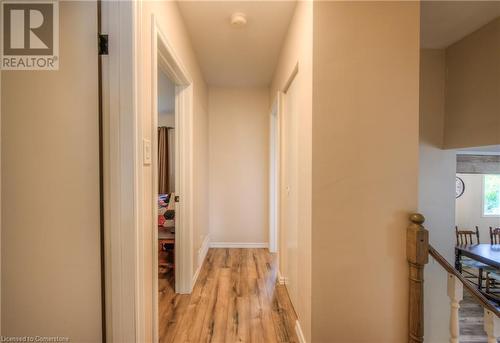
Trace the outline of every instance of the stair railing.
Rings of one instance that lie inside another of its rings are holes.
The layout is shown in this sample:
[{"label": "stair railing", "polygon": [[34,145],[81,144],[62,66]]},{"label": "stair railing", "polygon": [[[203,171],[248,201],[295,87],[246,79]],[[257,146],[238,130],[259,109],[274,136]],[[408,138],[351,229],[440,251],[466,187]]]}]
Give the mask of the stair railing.
[{"label": "stair railing", "polygon": [[409,317],[408,343],[417,343],[424,342],[424,280],[423,275],[425,266],[428,262],[428,256],[430,255],[445,269],[448,274],[447,294],[450,299],[450,343],[459,343],[459,314],[460,302],[463,298],[463,287],[467,288],[472,295],[484,309],[484,328],[488,338],[488,343],[497,343],[497,338],[500,337],[500,312],[471,282],[467,280],[436,250],[429,243],[428,232],[423,225],[425,219],[423,215],[417,213],[410,216],[410,224],[407,229],[407,258],[409,266]]}]

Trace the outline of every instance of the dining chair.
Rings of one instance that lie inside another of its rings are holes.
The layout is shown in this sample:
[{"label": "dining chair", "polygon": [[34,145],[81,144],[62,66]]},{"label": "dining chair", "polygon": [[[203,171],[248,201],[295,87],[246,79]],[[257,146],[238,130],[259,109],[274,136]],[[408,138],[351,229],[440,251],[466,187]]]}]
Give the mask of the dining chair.
[{"label": "dining chair", "polygon": [[[469,230],[459,230],[458,226],[455,226],[456,236],[456,241],[457,245],[466,245],[479,244],[480,242],[479,231],[478,226],[475,226],[475,231]],[[474,243],[473,239],[474,235],[476,238],[476,243]]]},{"label": "dining chair", "polygon": [[500,304],[500,295],[498,285],[500,282],[500,273],[497,271],[491,271],[486,273],[486,287],[485,292],[488,297],[489,298],[495,301]]},{"label": "dining chair", "polygon": [[[484,272],[492,271],[491,267],[473,259],[463,256],[461,259],[461,273],[465,275],[463,276],[477,286],[480,290],[483,288]],[[467,229],[463,229],[461,230],[455,225],[456,241],[457,245],[469,245],[480,244],[480,238],[478,226],[475,226],[475,230]],[[475,270],[478,270],[476,275]]]},{"label": "dining chair", "polygon": [[495,244],[500,244],[500,227],[494,228],[490,226],[489,228],[490,232],[490,242],[492,245]]}]

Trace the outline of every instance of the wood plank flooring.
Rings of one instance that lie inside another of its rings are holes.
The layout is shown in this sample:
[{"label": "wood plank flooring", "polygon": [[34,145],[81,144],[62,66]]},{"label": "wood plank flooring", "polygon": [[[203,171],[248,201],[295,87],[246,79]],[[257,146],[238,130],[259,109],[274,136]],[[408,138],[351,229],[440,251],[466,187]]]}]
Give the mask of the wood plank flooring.
[{"label": "wood plank flooring", "polygon": [[487,336],[483,328],[484,312],[483,307],[475,301],[473,297],[464,286],[464,294],[463,299],[460,303],[459,317],[460,333],[460,343],[487,343]]},{"label": "wood plank flooring", "polygon": [[171,274],[159,279],[159,337],[161,343],[208,342],[220,343],[247,342],[259,343],[298,342],[294,329],[296,317],[285,287],[276,283],[277,271],[275,257],[265,249],[210,249],[205,260],[192,294],[188,295],[175,294],[173,290],[173,278]]}]

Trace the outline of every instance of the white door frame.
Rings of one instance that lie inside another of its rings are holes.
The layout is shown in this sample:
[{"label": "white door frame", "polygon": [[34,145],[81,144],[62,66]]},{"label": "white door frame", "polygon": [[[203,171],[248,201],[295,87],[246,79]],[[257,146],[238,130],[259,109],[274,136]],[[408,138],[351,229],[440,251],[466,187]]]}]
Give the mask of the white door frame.
[{"label": "white door frame", "polygon": [[[176,262],[176,292],[186,294],[192,291],[192,254],[192,217],[192,147],[193,87],[191,78],[161,30],[154,15],[152,19],[152,83],[152,129],[153,147],[152,152],[153,186],[154,204],[156,205],[158,189],[157,154],[157,144],[158,112],[157,106],[158,92],[157,77],[158,67],[164,72],[175,85],[175,127],[176,131],[175,140],[175,175],[175,194],[180,197],[180,202],[176,204],[176,240],[175,244]],[[157,225],[157,206],[153,207],[153,240],[155,252],[157,253],[158,230]],[[154,270],[157,279],[157,264]]]},{"label": "white door frame", "polygon": [[[141,52],[142,4],[138,1],[102,1],[102,33],[109,34],[109,56],[103,57],[103,99],[105,229],[106,308],[107,342],[145,342],[152,330],[153,341],[158,342],[158,314],[157,269],[153,269],[153,281],[145,278],[152,273],[145,266],[146,255],[157,253],[157,227],[153,228],[154,241],[146,243],[143,225],[145,215],[153,217],[153,223],[157,223],[156,186],[154,192],[155,197],[152,214],[143,213],[144,180],[149,175],[143,175],[143,145],[141,111],[142,75],[144,71]],[[193,180],[192,163],[193,155],[192,146],[193,88],[191,79],[158,26],[156,20],[152,17],[154,50],[153,57],[156,66],[157,50],[161,51],[162,61],[172,73],[171,78],[180,86],[176,88],[176,126],[183,129],[176,132],[180,161],[176,165],[176,187],[182,205],[177,208],[176,219],[184,230],[176,231],[176,259],[182,266],[176,273],[178,292],[190,293],[192,289],[193,250],[192,237],[192,186]],[[155,292],[152,296],[154,314],[148,314],[145,296],[152,289],[147,284],[152,284]],[[153,255],[154,265],[150,268],[157,268],[157,255]],[[156,102],[155,98],[151,109],[154,113]],[[157,44],[156,36],[161,38],[161,44]],[[157,158],[152,150],[152,159]],[[156,137],[156,126],[152,133]],[[152,316],[153,324],[148,321]],[[156,80],[156,73],[151,76]]]},{"label": "white door frame", "polygon": [[269,223],[269,251],[272,253],[279,253],[280,204],[281,172],[281,141],[282,105],[283,93],[279,91],[278,92],[273,102],[270,113],[270,150],[269,201],[270,206]]},{"label": "white door frame", "polygon": [[151,54],[152,60],[152,83],[151,88],[152,120],[151,135],[152,139],[153,205],[152,217],[153,247],[153,291],[154,311],[153,315],[154,335],[154,341],[158,342],[158,228],[157,224],[158,212],[157,204],[158,186],[157,130],[158,126],[158,85],[157,76],[159,67],[175,85],[175,128],[176,132],[175,139],[175,193],[181,200],[176,203],[175,230],[175,259],[176,263],[175,274],[175,287],[177,293],[187,294],[192,292],[193,260],[193,227],[192,212],[193,196],[192,192],[193,176],[192,167],[193,153],[192,149],[193,133],[192,125],[193,121],[193,83],[189,74],[162,31],[154,14],[152,20]]},{"label": "white door frame", "polygon": [[287,238],[287,229],[285,226],[286,223],[285,212],[287,201],[289,194],[288,185],[286,184],[287,174],[286,166],[287,160],[287,149],[286,145],[287,135],[286,127],[288,118],[285,113],[286,107],[286,94],[299,71],[299,63],[297,61],[290,72],[288,77],[282,88],[278,91],[279,105],[279,113],[280,119],[279,123],[280,127],[280,166],[278,199],[278,222],[279,226],[278,233],[278,268],[279,278],[278,280],[280,284],[288,284],[288,271]]},{"label": "white door frame", "polygon": [[143,340],[144,321],[140,319],[136,312],[144,303],[138,280],[141,273],[140,215],[139,176],[138,160],[141,156],[137,142],[141,124],[138,118],[138,104],[139,98],[137,94],[138,62],[139,57],[134,46],[140,27],[140,8],[138,2],[103,1],[101,14],[102,26],[101,31],[110,36],[109,55],[102,57],[103,127],[104,207],[105,231],[104,240],[105,246],[106,338],[107,342],[130,342]]}]

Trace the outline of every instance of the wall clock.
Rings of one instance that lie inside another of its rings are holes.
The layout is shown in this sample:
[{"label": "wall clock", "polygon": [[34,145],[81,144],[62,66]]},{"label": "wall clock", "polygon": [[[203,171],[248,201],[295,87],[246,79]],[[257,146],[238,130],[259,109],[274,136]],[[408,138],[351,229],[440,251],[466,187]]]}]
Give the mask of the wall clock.
[{"label": "wall clock", "polygon": [[456,177],[456,198],[457,198],[461,197],[464,193],[465,189],[465,185],[463,180],[459,177]]}]

